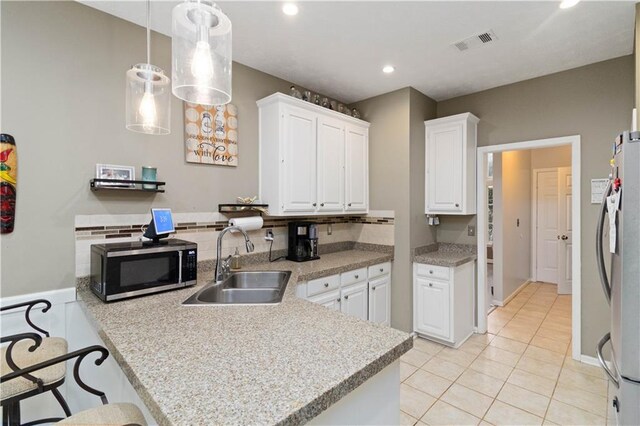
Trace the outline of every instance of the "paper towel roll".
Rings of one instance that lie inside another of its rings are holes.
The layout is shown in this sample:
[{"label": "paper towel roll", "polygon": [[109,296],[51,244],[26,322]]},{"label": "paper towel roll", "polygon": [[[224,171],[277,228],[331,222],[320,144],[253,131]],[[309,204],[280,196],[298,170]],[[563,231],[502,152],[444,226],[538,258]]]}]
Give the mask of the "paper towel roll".
[{"label": "paper towel roll", "polygon": [[[234,218],[229,220],[229,226],[237,226],[241,228],[246,231],[249,231],[261,229],[263,226],[263,218],[260,216],[251,216],[253,217],[248,217]],[[237,232],[236,230],[231,232]]]}]

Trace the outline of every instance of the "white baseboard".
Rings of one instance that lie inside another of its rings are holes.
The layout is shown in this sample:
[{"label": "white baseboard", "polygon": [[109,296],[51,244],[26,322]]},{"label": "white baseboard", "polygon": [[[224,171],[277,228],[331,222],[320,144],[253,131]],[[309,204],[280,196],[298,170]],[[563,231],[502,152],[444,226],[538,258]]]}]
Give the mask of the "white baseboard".
[{"label": "white baseboard", "polygon": [[522,284],[510,295],[502,302],[503,304],[499,306],[503,306],[507,304],[521,292],[526,286],[532,282],[532,281],[533,280],[529,279]]},{"label": "white baseboard", "polygon": [[[582,354],[580,357],[579,361],[586,364],[591,365],[598,367],[602,367],[598,359],[595,357],[590,356]],[[612,365],[610,361],[605,361],[605,362],[610,369],[612,368]]]},{"label": "white baseboard", "polygon": [[[54,305],[62,304],[76,301],[76,287],[69,287],[63,289],[47,291],[0,298],[0,305],[5,306],[25,302],[36,299],[45,299],[49,301]],[[21,308],[14,310],[10,312],[19,312]],[[27,308],[22,308],[23,310]]]}]

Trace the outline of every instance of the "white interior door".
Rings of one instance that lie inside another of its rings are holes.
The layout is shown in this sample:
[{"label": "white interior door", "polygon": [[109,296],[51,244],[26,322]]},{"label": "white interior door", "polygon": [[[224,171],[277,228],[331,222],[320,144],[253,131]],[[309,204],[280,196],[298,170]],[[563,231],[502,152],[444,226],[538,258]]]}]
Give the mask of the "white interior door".
[{"label": "white interior door", "polygon": [[559,249],[560,243],[559,234],[558,175],[558,170],[550,170],[548,171],[538,171],[536,174],[537,183],[536,206],[536,277],[537,281],[552,283],[558,283],[558,271]]},{"label": "white interior door", "polygon": [[558,289],[557,287],[558,294],[572,294],[572,173],[570,167],[558,168],[558,183],[559,233],[560,237],[558,251]]}]

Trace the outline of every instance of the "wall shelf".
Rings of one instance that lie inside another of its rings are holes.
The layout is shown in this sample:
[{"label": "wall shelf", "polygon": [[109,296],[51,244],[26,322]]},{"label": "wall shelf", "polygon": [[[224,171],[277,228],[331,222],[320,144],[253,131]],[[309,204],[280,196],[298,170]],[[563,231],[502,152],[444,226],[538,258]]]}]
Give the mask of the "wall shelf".
[{"label": "wall shelf", "polygon": [[219,212],[224,214],[229,213],[250,212],[254,212],[267,213],[268,208],[268,204],[238,204],[219,204]]},{"label": "wall shelf", "polygon": [[[167,182],[153,181],[131,180],[108,179],[102,178],[94,178],[90,180],[90,187],[93,192],[105,190],[132,191],[152,193],[164,193],[165,191],[163,187]],[[144,188],[143,185],[153,185],[153,188]],[[110,184],[118,184],[116,185],[108,185]]]}]

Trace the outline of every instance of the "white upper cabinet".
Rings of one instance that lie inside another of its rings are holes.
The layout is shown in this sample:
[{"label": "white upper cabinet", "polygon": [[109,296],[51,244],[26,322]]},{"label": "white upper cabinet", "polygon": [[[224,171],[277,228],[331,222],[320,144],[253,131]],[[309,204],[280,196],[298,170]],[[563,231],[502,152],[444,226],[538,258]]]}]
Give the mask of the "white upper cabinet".
[{"label": "white upper cabinet", "polygon": [[283,154],[285,167],[283,169],[285,179],[283,183],[284,187],[283,196],[284,206],[283,210],[289,212],[315,212],[316,206],[316,120],[314,115],[302,109],[288,106],[283,108],[284,116],[283,122],[284,134]]},{"label": "white upper cabinet", "polygon": [[438,119],[425,121],[426,149],[425,172],[425,214],[431,214],[471,215],[476,213],[476,172],[477,124],[480,120],[471,113],[466,113]]},{"label": "white upper cabinet", "polygon": [[257,102],[259,109],[259,195],[261,202],[269,204],[269,215],[274,216],[301,216],[343,213],[368,213],[368,131],[369,123],[280,93],[276,93]]},{"label": "white upper cabinet", "polygon": [[351,212],[359,212],[366,213],[368,210],[368,161],[362,161],[361,158],[368,158],[368,129],[360,127],[352,126],[348,125],[346,129],[346,139],[345,143],[346,149],[345,171],[346,177],[346,191],[345,210]]},{"label": "white upper cabinet", "polygon": [[318,118],[318,142],[317,146],[318,186],[318,211],[327,212],[342,212],[344,207],[344,169],[345,147],[345,124],[341,121],[322,116]]}]

